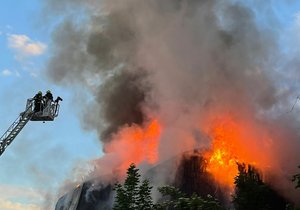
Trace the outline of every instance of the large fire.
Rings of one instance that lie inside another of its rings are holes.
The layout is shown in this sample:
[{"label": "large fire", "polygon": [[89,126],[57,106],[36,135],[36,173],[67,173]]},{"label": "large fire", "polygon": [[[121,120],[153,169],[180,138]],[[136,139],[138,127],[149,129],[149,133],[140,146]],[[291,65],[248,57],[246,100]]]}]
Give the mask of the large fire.
[{"label": "large fire", "polygon": [[[268,155],[266,155],[266,143],[270,142],[270,139],[264,130],[260,129],[255,123],[250,120],[237,120],[228,114],[217,118],[210,119],[200,128],[201,132],[206,133],[209,137],[211,141],[210,149],[206,151],[203,155],[206,161],[206,170],[211,173],[218,183],[233,189],[234,183],[234,179],[238,173],[237,163],[244,163],[253,165],[259,168],[267,167],[269,163]],[[124,173],[131,163],[139,164],[143,162],[147,162],[155,165],[158,161],[158,151],[161,135],[163,131],[162,126],[158,119],[154,119],[149,122],[141,126],[140,125],[124,126],[113,136],[113,140],[105,147],[107,154],[117,154],[118,164],[117,162],[116,169]],[[187,142],[182,141],[183,144]]]},{"label": "large fire", "polygon": [[[257,167],[266,167],[268,162],[264,156],[263,145],[266,139],[266,136],[260,136],[261,133],[250,123],[245,123],[234,121],[230,116],[224,116],[213,123],[208,134],[212,140],[210,151],[205,153],[205,158],[207,161],[207,171],[211,173],[219,183],[229,187],[233,190],[235,176],[238,174],[237,163],[244,163],[253,165]],[[261,145],[256,144],[260,141]]]},{"label": "large fire", "polygon": [[144,161],[149,163],[154,164],[158,161],[158,148],[161,130],[161,126],[158,121],[158,120],[154,119],[143,126],[139,126],[134,124],[131,126],[127,126],[120,129],[118,133],[113,136],[114,140],[105,147],[107,153],[111,153],[118,154],[119,160],[120,162],[117,168],[120,171],[124,173],[131,163],[139,164]]}]

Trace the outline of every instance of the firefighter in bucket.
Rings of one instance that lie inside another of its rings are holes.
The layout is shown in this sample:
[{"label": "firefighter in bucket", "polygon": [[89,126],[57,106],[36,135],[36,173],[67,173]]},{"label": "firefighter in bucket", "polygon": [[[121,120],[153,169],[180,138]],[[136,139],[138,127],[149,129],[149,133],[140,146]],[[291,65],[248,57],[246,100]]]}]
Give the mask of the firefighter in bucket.
[{"label": "firefighter in bucket", "polygon": [[33,100],[34,98],[34,112],[39,112],[43,110],[44,106],[43,96],[41,91],[40,91],[34,96]]},{"label": "firefighter in bucket", "polygon": [[[56,116],[58,115],[59,107],[59,101],[62,101],[62,98],[58,96],[56,100],[54,102],[53,100],[53,96],[50,90],[49,89],[43,97],[41,90],[33,97],[34,102],[33,106],[34,104],[33,112],[35,113],[31,118],[32,121],[53,121]],[[29,103],[31,103],[30,100]]]}]

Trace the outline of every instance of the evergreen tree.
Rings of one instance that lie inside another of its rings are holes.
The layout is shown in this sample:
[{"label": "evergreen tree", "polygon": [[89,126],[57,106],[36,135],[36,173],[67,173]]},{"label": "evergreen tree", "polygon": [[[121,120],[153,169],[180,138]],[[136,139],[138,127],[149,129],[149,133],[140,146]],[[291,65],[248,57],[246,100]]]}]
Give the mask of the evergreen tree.
[{"label": "evergreen tree", "polygon": [[247,167],[245,164],[238,164],[238,168],[239,172],[238,176],[235,179],[235,194],[233,197],[233,203],[236,210],[275,210],[279,209],[281,210],[286,208],[287,202],[273,190],[267,185],[263,182],[258,171],[254,167],[250,166]]},{"label": "evergreen tree", "polygon": [[151,187],[149,182],[146,178],[146,180],[144,180],[139,188],[138,196],[137,200],[138,204],[138,210],[149,210],[153,209],[153,201],[151,195],[151,191],[152,187]]},{"label": "evergreen tree", "polygon": [[116,191],[116,197],[115,204],[113,208],[114,210],[118,210],[129,209],[129,207],[127,201],[127,196],[125,190],[124,190],[122,185],[118,183],[115,186],[114,190]]},{"label": "evergreen tree", "polygon": [[225,210],[218,202],[217,200],[212,197],[212,196],[208,195],[207,198],[203,198],[195,194],[194,194],[190,197],[187,196],[178,189],[174,187],[170,186],[166,186],[159,188],[159,190],[164,197],[170,198],[166,200],[162,203],[156,205],[157,209],[161,210],[164,209],[185,210]]},{"label": "evergreen tree", "polygon": [[[295,188],[300,188],[300,173],[296,174],[293,176],[293,177],[292,181],[295,182],[296,182],[296,184]],[[287,210],[294,210],[293,205],[288,205],[286,209]],[[295,208],[295,210],[300,210],[299,206],[298,208]],[[300,168],[300,166],[297,167]]]},{"label": "evergreen tree", "polygon": [[131,164],[127,171],[127,176],[125,180],[124,185],[117,183],[114,189],[116,192],[116,196],[115,203],[113,209],[116,210],[164,210],[168,209],[181,210],[225,210],[219,204],[212,196],[208,196],[207,198],[203,198],[195,194],[194,193],[191,197],[187,196],[178,189],[171,186],[167,186],[159,188],[159,190],[163,196],[164,201],[157,204],[153,204],[153,200],[151,196],[151,187],[148,180],[144,180],[140,185],[140,175],[135,165]]},{"label": "evergreen tree", "polygon": [[139,171],[134,164],[131,164],[127,171],[127,177],[125,180],[124,185],[124,189],[126,193],[126,196],[128,204],[129,209],[136,209],[138,205],[137,199],[138,197],[138,193],[139,189],[138,188],[140,181],[139,179],[140,175],[138,172]]},{"label": "evergreen tree", "polygon": [[127,176],[126,178],[123,187],[121,184],[117,183],[115,186],[116,195],[116,199],[115,204],[113,208],[115,210],[133,210],[137,209],[138,205],[138,199],[139,187],[138,189],[139,183],[139,179],[140,175],[138,172],[138,170],[134,164],[131,164],[127,171]]},{"label": "evergreen tree", "polygon": [[[300,188],[300,173],[297,174],[293,176],[293,180],[291,181],[296,182],[296,184],[295,188]],[[300,168],[300,166],[297,167]]]}]

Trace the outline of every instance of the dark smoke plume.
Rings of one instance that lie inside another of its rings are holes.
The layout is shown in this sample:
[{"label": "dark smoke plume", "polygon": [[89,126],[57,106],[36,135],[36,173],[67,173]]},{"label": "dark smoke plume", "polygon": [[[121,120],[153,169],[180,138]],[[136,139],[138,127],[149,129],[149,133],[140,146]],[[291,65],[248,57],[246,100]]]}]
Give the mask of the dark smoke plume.
[{"label": "dark smoke plume", "polygon": [[[254,10],[237,1],[204,0],[91,0],[87,1],[79,0],[47,0],[47,8],[53,12],[62,11],[66,13],[54,31],[52,54],[48,67],[48,74],[53,81],[62,85],[79,85],[89,90],[93,97],[84,116],[85,126],[96,129],[102,142],[107,143],[111,140],[111,135],[124,126],[135,124],[141,125],[148,120],[150,113],[158,116],[165,126],[160,140],[159,155],[162,160],[173,155],[205,144],[202,138],[197,138],[203,133],[196,125],[202,124],[201,119],[208,119],[221,113],[230,113],[239,120],[249,120],[258,126],[257,135],[272,134],[272,149],[259,139],[243,143],[247,145],[261,145],[261,150],[265,150],[269,159],[276,159],[276,173],[281,177],[286,177],[286,173],[292,173],[300,161],[300,156],[296,149],[299,144],[296,140],[300,137],[299,131],[295,129],[296,117],[292,116],[286,118],[277,114],[279,110],[285,109],[289,103],[285,102],[291,96],[293,89],[288,87],[283,92],[280,74],[275,71],[280,55],[278,37],[270,30],[258,24]],[[284,162],[292,155],[293,161]],[[279,188],[284,188],[285,184],[277,184]],[[283,162],[288,163],[283,167],[278,166]]]},{"label": "dark smoke plume", "polygon": [[[107,141],[105,137],[119,127],[127,123],[142,123],[142,115],[141,104],[145,98],[146,90],[150,90],[140,81],[145,79],[140,69],[145,69],[151,77],[152,91],[158,97],[154,97],[155,103],[162,103],[169,98],[175,100],[183,100],[187,103],[208,103],[215,100],[222,101],[235,100],[236,94],[240,94],[240,101],[249,100],[260,107],[269,108],[275,102],[276,92],[270,80],[265,74],[264,69],[269,67],[275,46],[271,34],[262,33],[255,25],[251,10],[238,5],[216,1],[179,1],[170,0],[166,1],[102,1],[100,6],[93,9],[86,3],[90,14],[86,14],[89,18],[80,24],[67,17],[56,29],[53,36],[54,46],[53,56],[49,63],[48,73],[55,82],[64,83],[80,83],[92,89],[96,99],[96,105],[92,108],[101,109],[99,119],[105,118],[104,122],[100,120],[92,124],[99,130],[102,141]],[[59,6],[70,7],[78,2],[66,1],[61,2],[49,1],[55,9]],[[253,88],[260,90],[253,94]],[[105,123],[109,125],[105,128],[101,127]],[[125,82],[129,84],[128,88],[124,87]]]},{"label": "dark smoke plume", "polygon": [[102,119],[106,121],[108,124],[106,128],[102,134],[101,139],[105,140],[109,138],[109,134],[116,132],[118,128],[126,124],[131,125],[134,123],[137,124],[141,124],[144,120],[144,115],[142,111],[142,104],[145,100],[145,96],[146,90],[140,83],[145,74],[141,69],[140,71],[142,72],[133,74],[129,72],[123,71],[116,73],[113,77],[109,78],[101,88],[97,96],[97,100],[103,110],[103,114]]}]

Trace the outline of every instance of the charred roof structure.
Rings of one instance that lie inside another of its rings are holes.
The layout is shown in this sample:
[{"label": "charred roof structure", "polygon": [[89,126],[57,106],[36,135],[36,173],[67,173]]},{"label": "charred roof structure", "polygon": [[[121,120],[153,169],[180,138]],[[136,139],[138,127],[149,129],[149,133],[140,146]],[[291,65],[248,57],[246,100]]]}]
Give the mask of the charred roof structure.
[{"label": "charred roof structure", "polygon": [[[206,171],[206,161],[201,154],[201,152],[195,150],[192,152],[188,152],[164,162],[148,170],[144,177],[150,180],[151,183],[156,183],[155,179],[161,171],[167,170],[178,164],[176,173],[170,176],[165,183],[161,183],[161,185],[171,185],[178,188],[187,195],[191,195],[195,193],[205,198],[209,194],[216,198],[221,202],[223,206],[230,206],[231,195],[228,194],[228,189],[218,184],[211,174]],[[112,183],[105,184],[101,183],[101,177],[97,180],[89,181],[82,184],[59,199],[54,210],[103,210],[112,209],[114,193]],[[285,210],[286,204],[288,203],[286,199],[281,196],[275,191],[270,188],[267,199],[273,204],[271,210]]]}]

